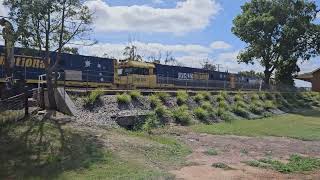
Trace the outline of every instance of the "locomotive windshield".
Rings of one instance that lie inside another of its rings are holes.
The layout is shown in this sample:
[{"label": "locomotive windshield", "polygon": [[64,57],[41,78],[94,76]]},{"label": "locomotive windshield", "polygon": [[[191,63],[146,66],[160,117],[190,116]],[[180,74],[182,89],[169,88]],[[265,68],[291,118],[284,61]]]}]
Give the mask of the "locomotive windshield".
[{"label": "locomotive windshield", "polygon": [[149,75],[149,69],[145,68],[137,68],[133,67],[130,67],[126,68],[118,69],[118,74],[121,76],[125,76],[130,74],[143,75]]}]

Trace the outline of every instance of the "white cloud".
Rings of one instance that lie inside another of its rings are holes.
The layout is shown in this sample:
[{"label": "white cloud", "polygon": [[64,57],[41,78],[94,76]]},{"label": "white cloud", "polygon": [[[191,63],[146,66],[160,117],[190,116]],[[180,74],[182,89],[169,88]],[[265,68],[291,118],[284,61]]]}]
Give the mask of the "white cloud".
[{"label": "white cloud", "polygon": [[227,70],[234,73],[241,71],[248,71],[252,70],[260,72],[263,71],[262,67],[256,63],[254,65],[242,63],[239,64],[237,61],[237,57],[240,51],[233,51],[235,52],[230,52],[222,53],[218,55],[216,60],[212,62],[214,62],[216,64],[220,64],[222,68],[223,72]]},{"label": "white cloud", "polygon": [[210,46],[211,48],[215,50],[226,49],[230,49],[232,46],[229,44],[223,41],[217,41],[213,42]]},{"label": "white cloud", "polygon": [[3,4],[3,0],[0,0],[0,16],[7,16],[8,14],[8,10]]},{"label": "white cloud", "polygon": [[[210,48],[204,46],[193,44],[181,45],[183,44],[168,45],[157,43],[147,43],[137,41],[132,43],[137,47],[137,52],[145,58],[147,58],[151,56],[158,56],[160,51],[161,52],[163,56],[165,52],[172,52],[173,55],[187,55],[204,54],[208,54],[211,52]],[[119,44],[111,43],[101,43],[90,46],[89,46],[81,48],[81,53],[88,55],[101,56],[106,55],[121,59],[122,58],[124,58],[122,54],[124,49],[128,44],[124,44],[118,43]]]},{"label": "white cloud", "polygon": [[139,5],[129,6],[111,6],[107,4],[107,2],[100,0],[87,1],[86,5],[95,13],[95,30],[99,32],[163,32],[181,34],[206,28],[210,23],[211,19],[221,10],[221,6],[214,0],[190,0],[178,1],[176,7],[170,9],[156,8],[145,5],[137,6]]}]

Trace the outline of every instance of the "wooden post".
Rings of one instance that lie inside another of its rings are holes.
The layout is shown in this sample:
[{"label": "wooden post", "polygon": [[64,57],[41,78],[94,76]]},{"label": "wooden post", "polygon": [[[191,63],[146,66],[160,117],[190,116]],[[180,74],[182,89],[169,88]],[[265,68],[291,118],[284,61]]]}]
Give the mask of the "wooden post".
[{"label": "wooden post", "polygon": [[26,118],[29,114],[28,101],[28,86],[24,86],[24,100],[25,112],[25,116]]},{"label": "wooden post", "polygon": [[40,102],[40,105],[41,109],[45,109],[45,91],[43,86],[41,86],[40,93],[40,100],[39,98]]}]

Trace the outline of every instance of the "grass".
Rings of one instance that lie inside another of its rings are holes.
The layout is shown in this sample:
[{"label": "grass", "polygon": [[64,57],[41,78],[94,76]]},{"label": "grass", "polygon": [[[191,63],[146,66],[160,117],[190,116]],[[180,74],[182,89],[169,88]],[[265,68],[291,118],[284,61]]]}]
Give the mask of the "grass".
[{"label": "grass", "polygon": [[133,100],[138,100],[138,98],[140,98],[142,96],[140,91],[136,90],[132,91],[130,91],[129,94]]},{"label": "grass", "polygon": [[90,94],[85,98],[84,99],[84,105],[87,106],[93,105],[99,100],[100,96],[102,96],[104,94],[103,90],[98,88],[99,89],[96,89],[90,92]]},{"label": "grass", "polygon": [[182,105],[186,104],[187,101],[189,97],[189,94],[185,91],[178,91],[177,94],[177,104],[181,106]]},{"label": "grass", "polygon": [[282,173],[292,173],[301,172],[312,171],[320,168],[320,159],[316,158],[307,157],[303,157],[298,155],[291,155],[288,161],[290,161],[288,163],[284,163],[277,160],[269,159],[263,159],[244,162],[246,164],[250,166],[263,168],[272,169]]},{"label": "grass", "polygon": [[212,167],[217,168],[218,168],[226,170],[232,170],[232,168],[224,163],[214,163],[213,162]]},{"label": "grass", "polygon": [[320,140],[320,111],[312,110],[308,110],[310,111],[300,112],[300,114],[289,114],[266,118],[254,121],[250,120],[233,121],[230,123],[223,123],[211,125],[204,125],[202,124],[193,126],[192,129],[197,132],[203,133],[224,135],[227,134],[243,136],[254,136],[252,137],[261,136],[267,136],[288,137],[300,139],[305,140]]},{"label": "grass", "polygon": [[162,103],[158,96],[154,94],[150,96],[149,95],[150,106],[153,108],[155,108],[161,105],[162,105]]},{"label": "grass", "polygon": [[131,96],[125,93],[124,94],[120,94],[116,96],[117,100],[118,103],[121,104],[127,104],[131,103],[132,99]]},{"label": "grass", "polygon": [[172,114],[174,119],[175,119],[176,123],[183,125],[189,125],[191,122],[192,118],[187,106],[184,105],[179,107],[174,110],[173,110]]},{"label": "grass", "polygon": [[209,149],[204,153],[210,156],[214,156],[218,155],[218,154],[217,150],[211,148]]},{"label": "grass", "polygon": [[[10,124],[0,129],[0,150],[1,154],[0,159],[0,179],[72,179],[76,180],[80,179],[173,179],[172,175],[166,173],[166,168],[183,164],[185,158],[190,152],[189,148],[175,139],[170,137],[156,135],[152,135],[142,132],[131,132],[123,130],[117,130],[103,131],[96,129],[93,131],[82,130],[77,127],[63,126],[55,122],[47,120],[40,121],[32,120]],[[96,131],[100,133],[99,137],[95,135]],[[107,146],[104,146],[107,141]]]}]

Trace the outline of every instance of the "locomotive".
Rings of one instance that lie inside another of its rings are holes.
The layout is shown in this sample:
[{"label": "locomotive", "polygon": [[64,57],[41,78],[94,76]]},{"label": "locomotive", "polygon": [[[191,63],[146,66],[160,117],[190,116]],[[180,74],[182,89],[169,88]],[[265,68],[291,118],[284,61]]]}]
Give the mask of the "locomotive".
[{"label": "locomotive", "polygon": [[[70,87],[88,87],[92,88],[101,87],[112,89],[258,89],[261,85],[260,80],[252,77],[246,77],[231,73],[214,71],[196,68],[166,65],[158,63],[135,61],[118,61],[115,59],[87,56],[62,53],[60,62],[58,66],[56,75],[58,84]],[[15,48],[15,59],[14,78],[19,79],[24,79],[29,85],[37,85],[42,79],[38,79],[45,74],[45,67],[43,61],[43,52],[26,50],[22,48]],[[4,71],[4,47],[0,45],[0,82],[5,82]],[[51,52],[50,55],[50,63],[53,64],[58,53]]]}]

